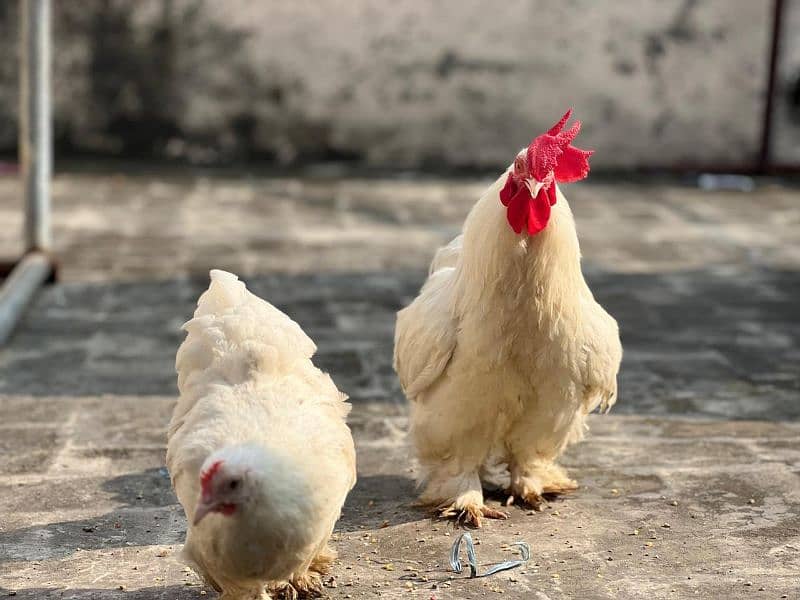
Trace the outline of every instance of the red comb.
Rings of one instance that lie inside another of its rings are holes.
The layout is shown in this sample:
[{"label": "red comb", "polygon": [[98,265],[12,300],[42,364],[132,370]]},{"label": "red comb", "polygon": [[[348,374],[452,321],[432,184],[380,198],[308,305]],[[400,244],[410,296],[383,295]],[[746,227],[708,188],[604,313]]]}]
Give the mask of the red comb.
[{"label": "red comb", "polygon": [[204,496],[210,493],[210,485],[213,478],[222,466],[223,462],[222,460],[217,460],[208,467],[208,469],[201,473],[200,478],[202,493]]},{"label": "red comb", "polygon": [[577,181],[586,177],[589,171],[588,158],[593,152],[578,149],[571,145],[581,129],[581,122],[577,121],[566,131],[562,131],[572,114],[572,109],[569,109],[559,121],[546,133],[535,138],[529,146],[527,152],[527,158],[530,171],[538,181],[543,181],[550,171],[554,172],[557,181],[566,183]]},{"label": "red comb", "polygon": [[571,107],[558,122],[549,130],[546,135],[555,136],[560,133],[566,123],[572,115],[573,110]]},{"label": "red comb", "polygon": [[[526,151],[524,161],[517,160],[500,194],[500,200],[508,208],[507,215],[509,223],[514,231],[519,234],[525,227],[532,236],[546,227],[550,214],[550,206],[554,205],[557,199],[555,183],[569,183],[581,180],[587,176],[589,171],[589,158],[594,152],[577,148],[570,144],[581,131],[581,121],[576,121],[567,131],[563,130],[572,114],[570,108],[556,124],[547,131],[533,140]],[[534,199],[525,183],[531,180],[544,184]]]}]

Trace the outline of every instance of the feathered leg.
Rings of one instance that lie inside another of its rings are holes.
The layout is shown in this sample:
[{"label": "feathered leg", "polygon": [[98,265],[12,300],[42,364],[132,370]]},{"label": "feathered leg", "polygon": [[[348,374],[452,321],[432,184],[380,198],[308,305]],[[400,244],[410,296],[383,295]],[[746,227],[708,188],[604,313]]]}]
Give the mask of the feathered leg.
[{"label": "feathered leg", "polygon": [[554,389],[548,396],[545,390],[540,390],[539,399],[553,399],[549,405],[542,403],[538,404],[535,410],[526,410],[514,425],[507,439],[510,456],[510,495],[539,511],[545,494],[567,494],[577,489],[577,483],[567,475],[566,471],[555,462],[569,444],[582,439],[585,416],[578,403],[569,401],[570,395]]},{"label": "feathered leg", "polygon": [[[477,415],[465,413],[462,408],[458,419],[452,417],[440,398],[437,412],[429,407],[437,405],[431,397],[431,404],[416,403],[412,408],[412,428],[411,433],[421,470],[418,479],[422,489],[420,504],[433,508],[440,517],[453,519],[464,524],[480,527],[482,518],[507,518],[506,514],[485,505],[479,472],[492,444],[486,420]],[[459,406],[452,406],[453,410],[459,410]]]},{"label": "feathered leg", "polygon": [[461,524],[481,527],[483,517],[501,519],[507,518],[507,514],[489,507],[484,504],[482,488],[477,469],[464,473],[454,473],[455,464],[451,462],[446,462],[431,469],[420,500],[421,505],[433,507],[440,517],[452,519]]}]

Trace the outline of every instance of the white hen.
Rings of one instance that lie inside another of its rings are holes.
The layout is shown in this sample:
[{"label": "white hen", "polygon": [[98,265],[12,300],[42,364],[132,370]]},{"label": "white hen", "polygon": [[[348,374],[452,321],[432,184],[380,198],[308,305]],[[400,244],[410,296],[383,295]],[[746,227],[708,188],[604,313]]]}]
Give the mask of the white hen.
[{"label": "white hen", "polygon": [[214,269],[209,289],[201,296],[193,318],[183,326],[188,335],[177,353],[176,364],[180,394],[169,429],[167,462],[176,494],[183,505],[189,525],[182,557],[227,599],[266,597],[267,590],[283,588],[287,593],[313,594],[321,589],[321,576],[335,556],[327,544],[346,497],[355,482],[355,450],[345,419],[350,407],[329,376],[317,369],[310,360],[317,347],[297,324],[273,306],[250,293],[235,275]]},{"label": "white hen", "polygon": [[622,354],[616,322],[594,299],[581,273],[579,248],[572,212],[555,182],[573,182],[587,175],[589,153],[571,146],[580,123],[562,133],[570,113],[518,155],[514,164],[490,187],[468,215],[461,235],[436,253],[428,279],[416,300],[398,314],[395,336],[395,366],[405,393],[411,401],[411,436],[421,468],[422,502],[438,507],[442,516],[455,516],[480,527],[481,517],[503,518],[505,514],[484,505],[482,487],[502,486],[512,495],[538,508],[543,494],[569,492],[577,486],[555,462],[568,444],[583,437],[586,415],[599,406],[608,408],[616,401],[616,377]]}]

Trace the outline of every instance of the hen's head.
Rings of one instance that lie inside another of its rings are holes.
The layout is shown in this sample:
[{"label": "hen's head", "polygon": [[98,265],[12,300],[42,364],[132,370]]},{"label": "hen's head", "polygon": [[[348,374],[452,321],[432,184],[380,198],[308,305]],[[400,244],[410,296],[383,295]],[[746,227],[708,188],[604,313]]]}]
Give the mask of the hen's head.
[{"label": "hen's head", "polygon": [[299,459],[269,449],[259,444],[244,444],[227,446],[211,454],[204,463],[199,473],[200,495],[194,514],[193,525],[196,525],[210,514],[215,513],[227,518],[253,519],[255,514],[261,514],[260,525],[273,532],[278,528],[297,529],[299,521],[313,514],[307,477],[299,467]]},{"label": "hen's head", "polygon": [[534,139],[526,150],[521,151],[516,158],[513,167],[503,188],[500,193],[501,202],[507,207],[507,219],[515,233],[520,234],[525,228],[531,236],[546,228],[550,216],[551,208],[556,202],[556,182],[567,183],[578,181],[586,177],[589,171],[588,159],[594,151],[578,149],[570,144],[580,132],[581,122],[577,120],[567,131],[562,130],[572,114],[571,108],[550,130]]},{"label": "hen's head", "polygon": [[211,513],[217,513],[227,516],[235,514],[253,495],[253,484],[254,476],[247,464],[240,461],[231,461],[213,455],[205,464],[200,474],[201,496],[195,511],[193,525],[197,524],[207,515]]}]

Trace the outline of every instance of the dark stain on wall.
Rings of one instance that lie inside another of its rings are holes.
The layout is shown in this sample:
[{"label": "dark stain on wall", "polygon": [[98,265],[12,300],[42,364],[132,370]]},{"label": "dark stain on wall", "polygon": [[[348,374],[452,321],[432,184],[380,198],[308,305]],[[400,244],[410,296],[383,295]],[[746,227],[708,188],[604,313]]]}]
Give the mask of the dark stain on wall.
[{"label": "dark stain on wall", "polygon": [[440,79],[447,79],[455,73],[461,71],[470,73],[485,72],[491,72],[497,74],[508,74],[514,70],[514,65],[506,62],[494,60],[472,58],[468,59],[460,56],[451,50],[446,50],[435,65],[435,71]]},{"label": "dark stain on wall", "polygon": [[698,3],[698,0],[685,0],[679,9],[671,25],[665,30],[665,34],[674,41],[679,43],[684,42],[693,42],[698,36],[697,30],[692,21],[692,14]]},{"label": "dark stain on wall", "polygon": [[789,109],[788,113],[793,123],[800,125],[800,71],[795,75],[793,83],[788,86],[787,102]]},{"label": "dark stain on wall", "polygon": [[649,34],[644,37],[644,52],[645,62],[648,72],[655,73],[658,71],[660,59],[666,54],[666,47],[661,37],[657,34],[653,33],[654,34]]},{"label": "dark stain on wall", "polygon": [[90,52],[89,81],[91,102],[98,107],[104,107],[107,112],[106,130],[120,152],[132,156],[143,156],[162,150],[170,139],[180,134],[176,121],[176,113],[182,109],[182,98],[176,86],[176,59],[174,49],[175,33],[170,14],[164,11],[162,18],[137,39],[132,26],[132,5],[102,0],[89,23],[88,34]]},{"label": "dark stain on wall", "polygon": [[618,73],[624,76],[630,76],[634,74],[637,69],[636,65],[631,59],[619,59],[614,62],[614,70]]}]

